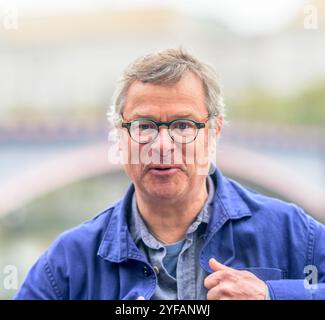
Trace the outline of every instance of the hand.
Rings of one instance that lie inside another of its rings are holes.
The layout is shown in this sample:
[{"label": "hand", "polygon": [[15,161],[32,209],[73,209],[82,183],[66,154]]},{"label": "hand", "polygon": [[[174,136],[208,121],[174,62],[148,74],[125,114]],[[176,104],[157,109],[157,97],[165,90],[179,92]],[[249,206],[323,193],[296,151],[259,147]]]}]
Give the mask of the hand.
[{"label": "hand", "polygon": [[208,290],[207,299],[210,300],[263,300],[265,299],[267,287],[265,283],[250,272],[237,270],[226,266],[218,262],[212,257],[209,261],[209,265],[213,272],[205,278],[204,285]]}]

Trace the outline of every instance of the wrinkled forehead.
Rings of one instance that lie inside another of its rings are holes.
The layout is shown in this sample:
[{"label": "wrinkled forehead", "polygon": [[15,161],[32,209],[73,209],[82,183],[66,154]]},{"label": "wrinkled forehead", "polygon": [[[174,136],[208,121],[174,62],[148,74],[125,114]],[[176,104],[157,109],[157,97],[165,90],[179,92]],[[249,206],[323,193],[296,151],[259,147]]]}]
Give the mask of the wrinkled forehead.
[{"label": "wrinkled forehead", "polygon": [[138,115],[145,116],[145,114],[149,114],[158,113],[162,110],[169,113],[176,113],[180,116],[199,115],[207,114],[206,101],[203,86],[201,80],[194,75],[189,73],[183,77],[179,81],[174,84],[155,84],[136,81],[130,86],[126,96],[125,107],[124,105],[123,115]]}]

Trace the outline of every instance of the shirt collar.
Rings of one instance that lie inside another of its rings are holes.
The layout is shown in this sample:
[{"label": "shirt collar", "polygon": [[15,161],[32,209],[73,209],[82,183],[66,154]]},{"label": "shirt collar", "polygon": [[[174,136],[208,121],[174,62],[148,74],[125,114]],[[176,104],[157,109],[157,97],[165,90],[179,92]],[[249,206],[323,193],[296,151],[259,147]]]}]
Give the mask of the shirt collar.
[{"label": "shirt collar", "polygon": [[[134,187],[131,183],[124,197],[111,209],[109,222],[99,248],[98,255],[105,259],[114,262],[120,262],[128,258],[146,261],[138,249],[128,229],[127,218],[128,214],[132,209],[132,200],[134,192]],[[252,215],[250,210],[245,201],[246,196],[244,189],[238,184],[230,179],[224,177],[216,166],[212,166],[212,171],[210,176],[216,188],[212,195],[211,209],[211,218],[207,217],[207,214],[202,213],[202,217],[199,215],[203,222],[209,221],[207,228],[207,237],[210,236],[220,228],[228,219],[238,219]]]},{"label": "shirt collar", "polygon": [[[140,214],[137,206],[135,192],[132,198],[132,208],[130,217],[129,222],[129,226],[130,232],[136,244],[142,239],[146,246],[155,249],[159,249],[162,245],[150,232],[146,224]],[[189,227],[186,233],[187,235],[196,231],[198,227],[202,222],[208,224],[210,219],[213,201],[215,192],[215,188],[214,183],[210,176],[208,176],[207,179],[208,196],[202,209],[197,216],[195,220]]]}]

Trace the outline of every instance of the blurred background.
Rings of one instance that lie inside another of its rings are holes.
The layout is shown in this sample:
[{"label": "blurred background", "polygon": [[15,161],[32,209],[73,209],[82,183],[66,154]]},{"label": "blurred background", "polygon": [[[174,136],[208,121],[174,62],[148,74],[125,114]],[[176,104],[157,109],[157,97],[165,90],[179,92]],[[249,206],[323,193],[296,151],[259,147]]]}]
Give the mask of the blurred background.
[{"label": "blurred background", "polygon": [[296,203],[321,222],[325,221],[325,1],[275,0],[227,0],[133,1],[14,0],[0,1],[0,299],[10,299],[17,290],[5,286],[8,265],[17,266],[18,287],[36,259],[60,233],[90,218],[119,199],[124,192],[129,182],[120,168],[109,163],[109,144],[107,137],[110,127],[106,120],[106,113],[115,84],[125,66],[139,55],[165,48],[181,46],[216,68],[223,88],[227,110],[228,125],[224,129],[218,152],[218,163],[224,174],[260,192]]}]

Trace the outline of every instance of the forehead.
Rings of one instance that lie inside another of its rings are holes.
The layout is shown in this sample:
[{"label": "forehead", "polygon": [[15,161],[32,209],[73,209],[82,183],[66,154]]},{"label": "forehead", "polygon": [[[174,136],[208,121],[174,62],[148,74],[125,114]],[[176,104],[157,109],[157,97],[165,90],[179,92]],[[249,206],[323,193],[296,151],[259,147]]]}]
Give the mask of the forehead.
[{"label": "forehead", "polygon": [[205,96],[202,81],[193,74],[189,72],[182,77],[177,83],[169,85],[161,85],[148,83],[144,83],[139,81],[134,82],[130,87],[127,94],[125,106],[123,114],[126,116],[139,115],[158,115],[164,113],[170,115],[177,114],[177,116],[185,116],[189,115],[198,116],[207,115],[207,110],[205,100]]}]

